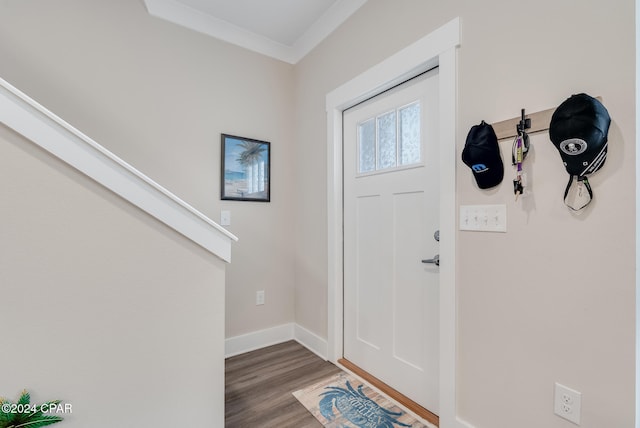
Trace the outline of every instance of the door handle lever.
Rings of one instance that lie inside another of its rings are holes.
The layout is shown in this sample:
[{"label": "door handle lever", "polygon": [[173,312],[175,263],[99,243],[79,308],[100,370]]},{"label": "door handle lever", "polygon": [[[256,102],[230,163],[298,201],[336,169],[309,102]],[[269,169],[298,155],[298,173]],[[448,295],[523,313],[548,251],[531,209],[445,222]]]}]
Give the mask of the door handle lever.
[{"label": "door handle lever", "polygon": [[429,264],[434,264],[437,266],[439,266],[440,262],[439,254],[437,254],[431,259],[425,259],[421,261],[422,263]]}]

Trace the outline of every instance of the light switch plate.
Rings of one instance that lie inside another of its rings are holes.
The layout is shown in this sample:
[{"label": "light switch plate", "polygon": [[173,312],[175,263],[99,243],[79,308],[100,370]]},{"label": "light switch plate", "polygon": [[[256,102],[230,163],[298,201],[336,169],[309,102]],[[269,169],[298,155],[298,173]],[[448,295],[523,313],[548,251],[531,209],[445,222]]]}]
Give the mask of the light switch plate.
[{"label": "light switch plate", "polygon": [[459,230],[493,232],[507,232],[507,218],[506,205],[460,205],[459,226]]},{"label": "light switch plate", "polygon": [[230,211],[226,210],[222,210],[224,211],[221,211],[220,222],[221,226],[230,226],[231,224],[231,216]]}]

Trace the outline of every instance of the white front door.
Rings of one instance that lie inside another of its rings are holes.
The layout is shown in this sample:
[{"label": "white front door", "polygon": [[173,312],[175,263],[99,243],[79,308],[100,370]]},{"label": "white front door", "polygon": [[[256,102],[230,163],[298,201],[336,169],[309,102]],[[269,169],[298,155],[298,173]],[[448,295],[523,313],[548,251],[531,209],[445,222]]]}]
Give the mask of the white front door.
[{"label": "white front door", "polygon": [[423,259],[432,259],[438,252],[438,243],[433,235],[439,227],[438,82],[438,70],[435,69],[396,88],[344,112],[344,357],[434,413],[438,414],[439,392],[439,267],[434,263],[422,263]]}]

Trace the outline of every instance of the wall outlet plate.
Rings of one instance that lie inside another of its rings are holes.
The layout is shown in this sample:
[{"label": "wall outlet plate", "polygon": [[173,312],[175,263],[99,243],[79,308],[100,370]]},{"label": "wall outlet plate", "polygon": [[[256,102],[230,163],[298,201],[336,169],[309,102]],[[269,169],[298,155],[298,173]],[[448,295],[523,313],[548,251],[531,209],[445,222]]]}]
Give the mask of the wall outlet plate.
[{"label": "wall outlet plate", "polygon": [[264,305],[265,303],[265,291],[263,290],[261,290],[256,292],[256,305]]},{"label": "wall outlet plate", "polygon": [[574,423],[580,426],[581,404],[581,393],[558,383],[555,383],[554,406],[554,413],[557,415]]}]

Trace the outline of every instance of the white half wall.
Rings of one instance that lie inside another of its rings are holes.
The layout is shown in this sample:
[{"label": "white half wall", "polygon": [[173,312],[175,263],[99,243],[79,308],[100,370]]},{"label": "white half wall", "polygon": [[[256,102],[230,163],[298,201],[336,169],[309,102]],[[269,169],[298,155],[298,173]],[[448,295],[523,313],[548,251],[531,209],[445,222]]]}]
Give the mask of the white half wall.
[{"label": "white half wall", "polygon": [[15,401],[22,389],[28,389],[35,404],[57,399],[72,405],[73,413],[62,415],[65,419],[61,426],[72,428],[127,426],[170,428],[181,426],[224,427],[224,323],[225,263],[201,247],[7,128],[0,124],[0,292],[1,298],[0,325],[4,325],[0,358],[0,395]]}]

